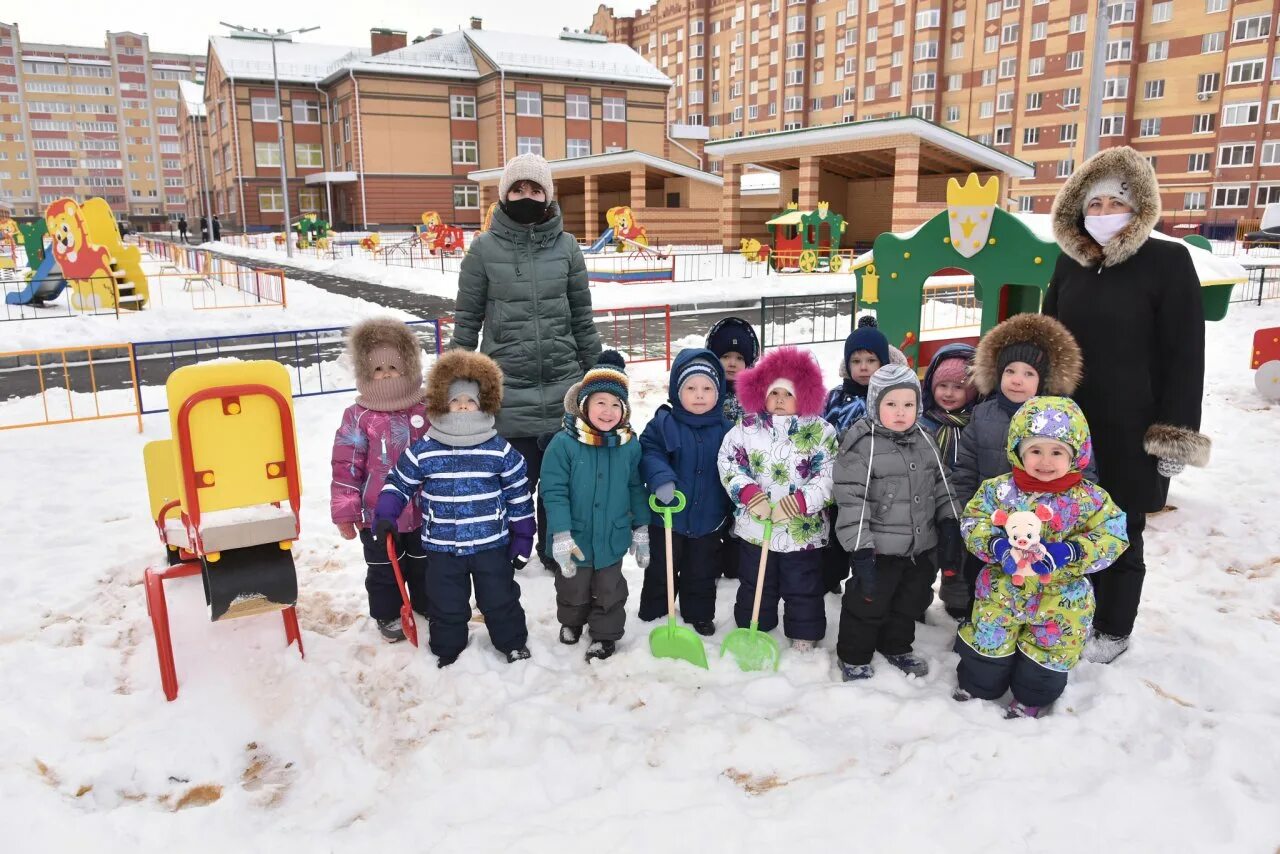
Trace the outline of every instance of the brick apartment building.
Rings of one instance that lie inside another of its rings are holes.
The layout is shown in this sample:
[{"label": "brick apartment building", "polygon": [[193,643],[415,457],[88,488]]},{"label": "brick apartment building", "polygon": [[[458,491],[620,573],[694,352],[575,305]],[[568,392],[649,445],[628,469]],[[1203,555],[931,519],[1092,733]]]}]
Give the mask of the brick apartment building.
[{"label": "brick apartment building", "polygon": [[[409,45],[405,32],[373,29],[369,49],[280,41],[276,46],[284,119],[287,175],[292,216],[315,210],[339,226],[371,227],[416,224],[425,210],[437,210],[447,222],[478,227],[487,197],[468,173],[499,167],[515,154],[532,151],[554,160],[634,150],[666,158],[677,144],[667,137],[669,79],[631,49],[590,34],[563,32],[559,38],[486,31],[475,17],[469,28],[445,34],[438,31]],[[283,221],[276,101],[272,85],[271,44],[257,37],[211,38],[204,92],[213,205],[225,228],[278,229]]]},{"label": "brick apartment building", "polygon": [[[669,103],[674,121],[707,126],[713,140],[877,118],[915,115],[960,133],[1034,165],[1034,176],[1015,181],[1006,198],[1010,208],[1047,213],[1057,189],[1082,159],[1096,28],[1094,0],[725,0],[663,0],[623,18],[602,4],[591,21],[591,31],[632,47],[673,79]],[[1166,220],[1227,223],[1259,217],[1263,204],[1280,200],[1280,56],[1276,56],[1280,0],[1129,0],[1108,3],[1100,113],[1101,146],[1128,144],[1149,155],[1161,180]]]},{"label": "brick apartment building", "polygon": [[103,196],[118,214],[140,229],[157,227],[184,210],[187,201],[178,134],[179,82],[204,76],[204,57],[152,51],[147,36],[130,32],[107,32],[105,47],[22,43],[17,24],[0,23],[0,196],[10,200],[15,217],[41,216],[47,204],[62,196]]}]

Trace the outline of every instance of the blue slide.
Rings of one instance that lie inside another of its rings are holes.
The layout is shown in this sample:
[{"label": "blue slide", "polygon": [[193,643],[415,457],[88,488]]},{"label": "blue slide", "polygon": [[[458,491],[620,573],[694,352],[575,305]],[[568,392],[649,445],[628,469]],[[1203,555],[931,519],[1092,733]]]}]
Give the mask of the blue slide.
[{"label": "blue slide", "polygon": [[612,228],[608,228],[586,251],[586,254],[593,254],[602,251],[604,247],[612,243],[614,239],[614,233]]},{"label": "blue slide", "polygon": [[52,251],[48,251],[32,278],[21,291],[5,294],[6,304],[19,305],[42,304],[56,299],[66,287],[67,283],[63,276],[51,274],[54,264],[54,256]]}]

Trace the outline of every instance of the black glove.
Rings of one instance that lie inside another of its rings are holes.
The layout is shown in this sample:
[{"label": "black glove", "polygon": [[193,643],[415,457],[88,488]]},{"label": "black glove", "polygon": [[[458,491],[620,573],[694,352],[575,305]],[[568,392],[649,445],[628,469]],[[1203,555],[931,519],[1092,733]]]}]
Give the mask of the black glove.
[{"label": "black glove", "polygon": [[380,542],[385,543],[386,539],[389,534],[394,534],[397,530],[397,520],[387,519],[376,519],[373,530],[375,539]]},{"label": "black glove", "polygon": [[954,570],[959,569],[963,556],[963,543],[960,532],[958,520],[950,519],[938,523],[938,546],[937,557],[939,568]]},{"label": "black glove", "polygon": [[528,557],[517,554],[511,557],[511,563],[514,570],[518,571],[524,569],[528,562]]},{"label": "black glove", "polygon": [[876,584],[876,577],[875,554],[873,548],[864,548],[850,554],[850,564],[853,575],[862,592],[863,597],[869,601],[875,596]]}]

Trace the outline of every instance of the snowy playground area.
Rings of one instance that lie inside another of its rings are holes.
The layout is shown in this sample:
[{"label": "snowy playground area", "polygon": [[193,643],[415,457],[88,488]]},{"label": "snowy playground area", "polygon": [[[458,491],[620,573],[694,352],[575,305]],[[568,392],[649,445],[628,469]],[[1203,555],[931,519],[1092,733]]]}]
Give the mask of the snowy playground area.
[{"label": "snowy playground area", "polygon": [[[1,431],[0,561],[11,585],[0,603],[0,795],[5,805],[7,851],[158,851],[179,844],[192,850],[352,851],[397,846],[415,850],[644,851],[673,846],[708,852],[769,848],[974,852],[994,849],[1273,852],[1280,843],[1280,683],[1272,676],[1280,649],[1280,412],[1257,392],[1249,354],[1255,329],[1280,326],[1280,300],[1234,303],[1223,321],[1208,324],[1203,431],[1215,439],[1212,464],[1174,479],[1167,510],[1148,520],[1146,590],[1132,650],[1110,667],[1081,663],[1054,712],[1041,720],[1004,720],[997,704],[953,702],[955,624],[935,602],[914,646],[932,667],[923,680],[884,667],[867,683],[842,684],[833,651],[840,601],[828,596],[828,638],[810,655],[785,650],[778,672],[744,673],[717,652],[731,624],[736,581],[720,580],[709,671],[650,656],[647,625],[634,617],[643,573],[627,557],[624,569],[631,588],[626,634],[613,658],[587,665],[579,648],[558,644],[552,577],[535,561],[519,575],[533,659],[509,665],[494,651],[477,615],[467,651],[445,671],[424,648],[384,644],[368,616],[361,548],[340,538],[329,518],[330,455],[335,428],[355,393],[317,393],[350,385],[350,368],[333,347],[291,370],[302,482],[301,536],[293,547],[305,660],[287,645],[274,615],[211,624],[198,577],[166,585],[180,696],[165,702],[142,584],[144,569],[165,559],[148,511],[142,447],[170,430],[168,413]],[[0,323],[5,351],[272,334],[301,329],[336,329],[370,315],[411,316],[282,275],[279,305],[248,304],[242,285],[191,285],[190,265],[146,254],[153,305],[142,311],[27,317]],[[833,293],[847,275],[764,275],[654,284],[600,283],[592,288],[596,310]],[[449,300],[456,294],[457,272],[298,256],[292,265]],[[12,396],[24,369],[0,365],[0,427],[39,419],[62,391]],[[633,422],[642,427],[667,395],[665,358],[631,363]],[[843,346],[802,317],[772,331],[765,341],[809,341],[834,387]],[[73,389],[65,399],[125,413],[162,395],[145,373],[140,388]],[[977,320],[963,302],[925,302],[923,324],[957,332]],[[277,249],[221,245],[229,254],[284,263]],[[670,338],[670,354],[703,341],[692,333]]]}]

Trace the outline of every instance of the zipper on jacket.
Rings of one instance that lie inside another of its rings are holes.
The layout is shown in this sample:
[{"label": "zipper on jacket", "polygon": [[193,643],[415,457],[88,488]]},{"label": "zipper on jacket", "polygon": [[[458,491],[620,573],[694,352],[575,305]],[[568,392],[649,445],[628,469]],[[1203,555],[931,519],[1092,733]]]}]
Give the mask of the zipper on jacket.
[{"label": "zipper on jacket", "polygon": [[[541,326],[539,319],[538,280],[533,256],[534,244],[534,232],[532,228],[528,231],[528,248],[530,272],[532,284],[534,329],[535,333],[535,344],[537,356],[538,370],[541,371],[543,355],[541,344]],[[540,419],[545,420],[548,416],[547,406],[545,397],[546,393],[539,375]]]}]

